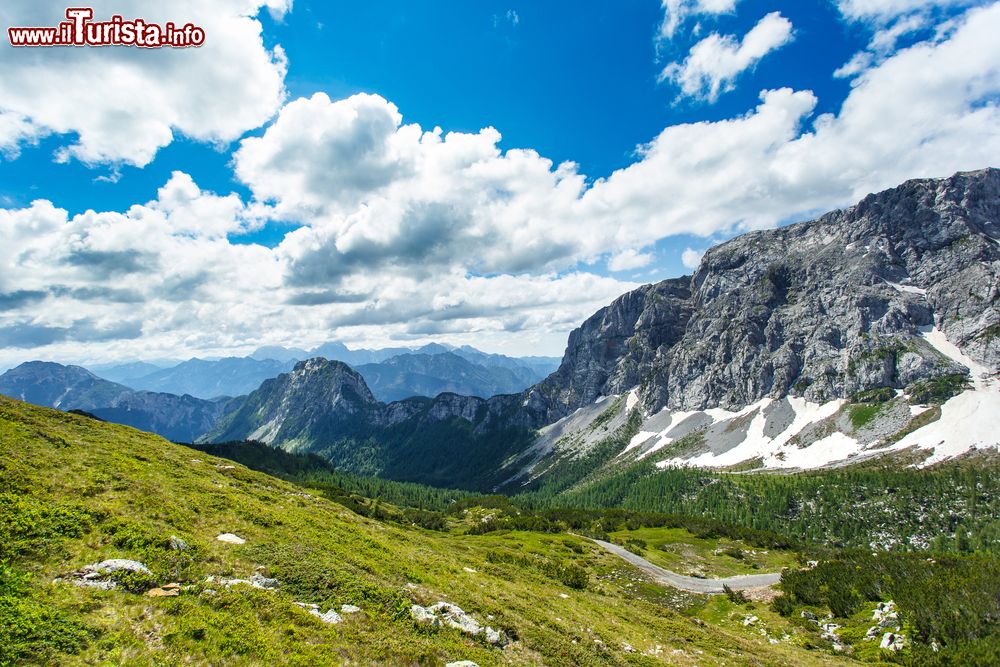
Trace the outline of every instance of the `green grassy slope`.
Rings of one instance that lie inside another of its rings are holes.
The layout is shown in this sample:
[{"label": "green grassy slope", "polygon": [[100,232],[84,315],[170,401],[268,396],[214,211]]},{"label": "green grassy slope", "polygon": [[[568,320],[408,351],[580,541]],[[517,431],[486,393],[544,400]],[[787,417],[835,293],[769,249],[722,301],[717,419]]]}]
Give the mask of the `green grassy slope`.
[{"label": "green grassy slope", "polygon": [[[175,664],[440,664],[465,658],[481,665],[508,664],[584,665],[593,664],[837,664],[836,656],[806,650],[793,641],[772,645],[763,638],[702,624],[653,600],[637,599],[606,573],[621,569],[621,562],[579,538],[518,532],[477,536],[437,533],[368,520],[299,487],[135,430],[0,398],[0,663],[171,665]],[[132,580],[131,588],[176,582],[188,587],[179,597],[155,598],[123,590],[100,591],[52,581],[85,565],[116,556],[140,560],[152,570],[150,581]],[[503,651],[452,629],[421,628],[408,616],[411,603],[429,604],[440,600],[453,601],[482,622],[504,630],[514,641]],[[338,609],[345,602],[363,608],[339,625],[326,625],[293,604],[297,601]],[[208,575],[245,578],[258,571],[282,582],[276,593],[240,585],[227,588],[204,581]],[[555,572],[572,564],[586,572],[586,589],[568,587]],[[218,542],[215,536],[228,531],[247,539],[243,546]],[[168,547],[173,534],[191,546],[180,553]]]}]

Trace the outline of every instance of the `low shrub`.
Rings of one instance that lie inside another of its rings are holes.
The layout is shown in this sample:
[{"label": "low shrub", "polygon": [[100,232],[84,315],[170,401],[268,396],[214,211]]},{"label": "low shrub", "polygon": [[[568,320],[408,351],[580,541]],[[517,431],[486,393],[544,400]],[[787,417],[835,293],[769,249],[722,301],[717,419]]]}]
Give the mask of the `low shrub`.
[{"label": "low shrub", "polygon": [[723,587],[723,591],[729,601],[740,605],[747,604],[750,600],[742,590],[735,590],[724,584]]},{"label": "low shrub", "polygon": [[941,404],[965,390],[969,384],[968,377],[964,374],[950,374],[914,383],[907,388],[910,404]]}]

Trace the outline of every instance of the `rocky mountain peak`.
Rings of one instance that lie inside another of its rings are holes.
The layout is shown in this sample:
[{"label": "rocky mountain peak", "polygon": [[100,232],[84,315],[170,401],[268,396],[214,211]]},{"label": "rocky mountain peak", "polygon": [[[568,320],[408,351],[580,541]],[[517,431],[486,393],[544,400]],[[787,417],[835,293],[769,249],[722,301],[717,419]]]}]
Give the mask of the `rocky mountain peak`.
[{"label": "rocky mountain peak", "polygon": [[920,328],[936,326],[977,361],[995,369],[1000,363],[1000,312],[997,307],[1000,260],[1000,169],[986,169],[941,179],[918,179],[867,197],[853,207],[782,228],[748,233],[709,250],[694,275],[642,287],[604,307],[570,335],[565,357],[557,373],[534,390],[533,402],[543,401],[552,417],[559,418],[603,395],[619,394],[637,385],[646,410],[673,409],[739,408],[765,397],[798,395],[820,403],[877,387],[902,388],[918,380],[962,370],[920,340]]},{"label": "rocky mountain peak", "polygon": [[218,424],[205,438],[219,440],[248,438],[268,443],[293,441],[304,432],[327,433],[351,431],[364,427],[373,412],[379,411],[381,405],[374,397],[361,375],[343,362],[314,357],[297,363],[290,372],[266,381]]},{"label": "rocky mountain peak", "polygon": [[[358,400],[363,403],[372,404],[377,402],[361,375],[344,362],[320,357],[314,357],[295,364],[288,378],[289,385],[299,391],[316,392],[324,392],[331,396],[351,394],[351,400]],[[279,376],[279,381],[285,376]]]}]

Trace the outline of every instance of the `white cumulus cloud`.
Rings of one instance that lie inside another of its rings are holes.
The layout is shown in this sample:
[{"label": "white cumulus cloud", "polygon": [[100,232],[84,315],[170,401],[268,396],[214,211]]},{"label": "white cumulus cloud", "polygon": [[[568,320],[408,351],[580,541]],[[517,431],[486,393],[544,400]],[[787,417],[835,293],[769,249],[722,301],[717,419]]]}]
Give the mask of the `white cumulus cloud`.
[{"label": "white cumulus cloud", "polygon": [[982,4],[981,0],[837,0],[837,7],[845,18],[852,20],[876,21],[884,23],[904,15],[925,11],[936,8],[961,7]]},{"label": "white cumulus cloud", "polygon": [[688,247],[682,253],[681,260],[683,265],[687,268],[693,270],[698,268],[705,251],[698,251]]},{"label": "white cumulus cloud", "polygon": [[608,268],[612,271],[622,271],[633,270],[647,266],[655,259],[651,253],[643,253],[633,249],[625,249],[623,251],[613,254],[608,261]]},{"label": "white cumulus cloud", "polygon": [[668,64],[661,73],[660,80],[669,80],[680,88],[680,95],[715,102],[721,93],[732,89],[737,77],[754,66],[768,54],[791,41],[793,32],[791,22],[776,11],[763,17],[740,41],[736,36],[713,33],[693,46],[684,61]]},{"label": "white cumulus cloud", "polygon": [[664,14],[659,31],[659,38],[663,40],[669,40],[673,38],[677,30],[687,19],[701,15],[713,15],[726,14],[735,12],[736,5],[738,0],[661,0],[662,9]]},{"label": "white cumulus cloud", "polygon": [[582,209],[590,214],[605,213],[616,226],[616,239],[623,245],[647,244],[671,234],[690,233],[702,235],[771,226],[785,220],[853,203],[867,194],[918,176],[946,176],[956,171],[994,165],[1000,152],[1000,112],[995,101],[1000,91],[1000,41],[990,35],[1000,34],[1000,4],[970,10],[946,39],[925,41],[899,52],[854,79],[853,88],[837,113],[816,117],[807,131],[802,131],[818,102],[813,92],[784,89],[763,92],[757,109],[737,119],[670,126],[643,148],[639,161],[597,182],[582,198]]}]

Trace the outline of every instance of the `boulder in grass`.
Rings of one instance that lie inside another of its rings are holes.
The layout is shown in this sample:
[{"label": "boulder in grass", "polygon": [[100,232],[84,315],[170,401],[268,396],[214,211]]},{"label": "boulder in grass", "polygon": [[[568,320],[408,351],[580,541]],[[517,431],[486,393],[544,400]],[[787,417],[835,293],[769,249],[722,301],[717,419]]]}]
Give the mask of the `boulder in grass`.
[{"label": "boulder in grass", "polygon": [[413,604],[410,613],[413,620],[420,624],[425,624],[435,628],[440,627],[441,622],[437,615],[429,609],[419,605]]},{"label": "boulder in grass", "polygon": [[158,587],[151,589],[146,592],[146,595],[150,597],[173,597],[181,595],[179,589],[175,588]]},{"label": "boulder in grass", "polygon": [[143,564],[138,561],[126,559],[110,559],[94,564],[83,567],[83,571],[89,571],[101,574],[111,574],[120,571],[140,572],[146,574],[151,574],[150,570]]},{"label": "boulder in grass", "polygon": [[884,635],[880,644],[880,648],[883,649],[893,651],[898,651],[904,648],[906,643],[903,635],[891,632],[886,632]]},{"label": "boulder in grass", "polygon": [[485,627],[455,604],[441,601],[427,608],[415,604],[411,606],[411,616],[416,622],[436,627],[443,625],[457,629],[466,634],[474,636],[484,636],[487,642],[495,646],[504,647],[509,641],[504,633],[491,627]]},{"label": "boulder in grass", "polygon": [[489,644],[500,647],[506,646],[508,640],[505,634],[501,631],[488,626],[485,629],[485,639]]},{"label": "boulder in grass", "polygon": [[275,590],[279,588],[280,584],[277,579],[265,577],[259,574],[253,574],[250,578],[250,583],[253,587],[262,589]]},{"label": "boulder in grass", "polygon": [[466,613],[456,605],[445,602],[438,602],[429,608],[430,611],[441,617],[443,623],[449,626],[471,635],[477,635],[483,633],[483,628],[480,623]]},{"label": "boulder in grass", "polygon": [[122,573],[134,573],[148,576],[152,579],[152,573],[145,565],[138,561],[127,559],[110,559],[87,565],[66,576],[74,584],[81,587],[94,588],[102,590],[112,590],[118,588],[119,583],[118,578]]},{"label": "boulder in grass", "polygon": [[322,613],[317,609],[310,609],[309,613],[315,616],[324,623],[333,624],[337,624],[341,622],[342,618],[335,610],[331,609],[324,613]]}]

